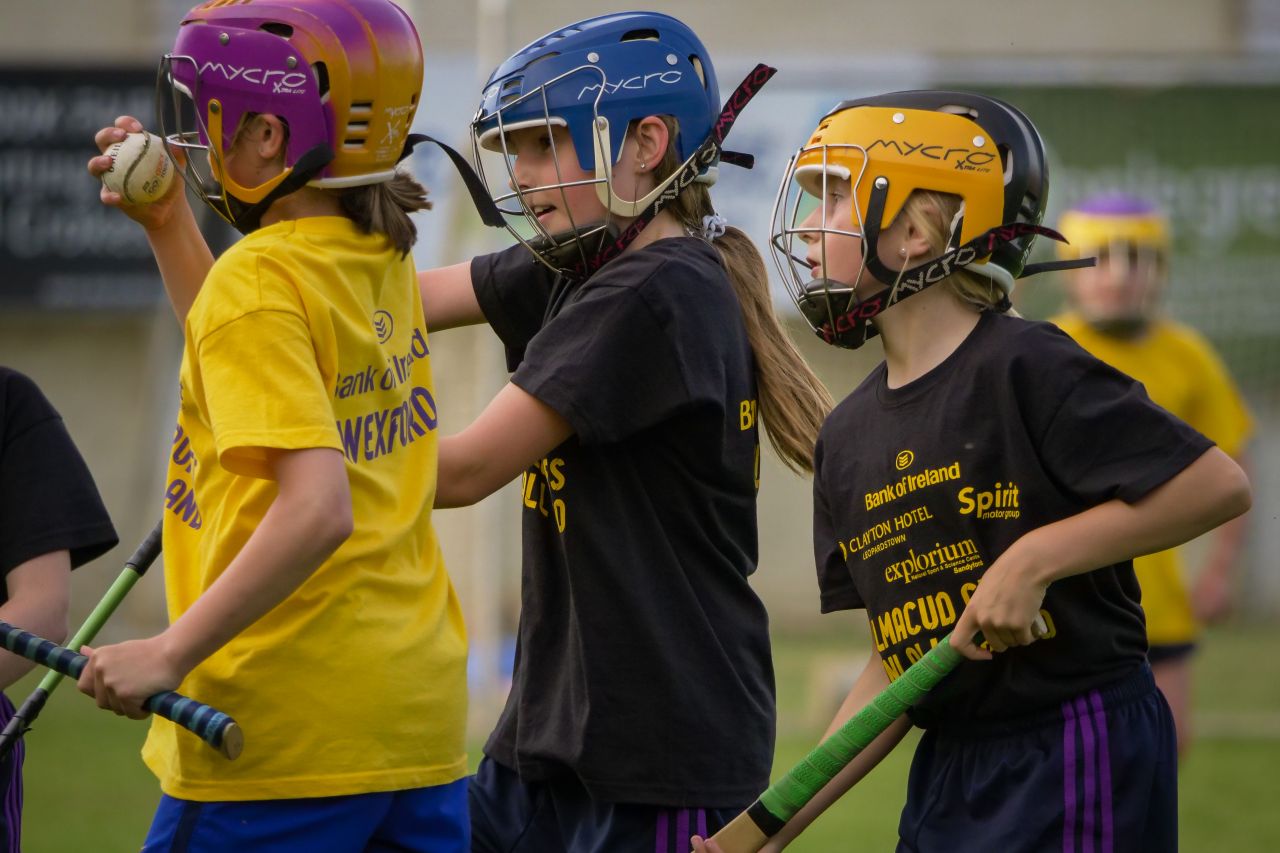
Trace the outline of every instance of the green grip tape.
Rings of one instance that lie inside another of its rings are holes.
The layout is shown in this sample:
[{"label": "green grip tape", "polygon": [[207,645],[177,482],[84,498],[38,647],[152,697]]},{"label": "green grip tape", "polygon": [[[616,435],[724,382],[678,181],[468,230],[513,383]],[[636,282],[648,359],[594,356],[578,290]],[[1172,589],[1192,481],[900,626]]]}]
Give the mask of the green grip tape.
[{"label": "green grip tape", "polygon": [[949,636],[943,639],[838,730],[825,739],[783,777],[760,796],[759,801],[769,813],[784,822],[789,820],[861,751],[957,666],[964,657],[950,645]]}]

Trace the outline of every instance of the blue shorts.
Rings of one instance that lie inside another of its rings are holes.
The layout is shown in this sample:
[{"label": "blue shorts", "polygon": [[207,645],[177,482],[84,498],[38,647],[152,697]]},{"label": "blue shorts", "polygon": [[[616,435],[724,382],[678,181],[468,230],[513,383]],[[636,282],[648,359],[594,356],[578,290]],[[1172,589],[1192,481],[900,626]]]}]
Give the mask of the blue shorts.
[{"label": "blue shorts", "polygon": [[898,851],[1009,853],[1051,851],[1066,853],[1153,853],[1177,850],[1177,761],[1174,725],[1169,708],[1146,665],[1120,681],[1063,703],[1058,710],[1031,718],[987,724],[958,731],[944,727],[924,732],[910,770],[907,802],[900,819]]},{"label": "blue shorts", "polygon": [[317,853],[466,853],[470,850],[466,779],[445,785],[407,790],[332,797],[238,802],[194,802],[163,795],[141,853]]},{"label": "blue shorts", "polygon": [[522,782],[516,772],[486,757],[471,780],[470,795],[474,853],[667,853],[689,853],[691,835],[712,835],[743,809],[703,809],[607,803],[593,800],[575,776],[540,782]]}]

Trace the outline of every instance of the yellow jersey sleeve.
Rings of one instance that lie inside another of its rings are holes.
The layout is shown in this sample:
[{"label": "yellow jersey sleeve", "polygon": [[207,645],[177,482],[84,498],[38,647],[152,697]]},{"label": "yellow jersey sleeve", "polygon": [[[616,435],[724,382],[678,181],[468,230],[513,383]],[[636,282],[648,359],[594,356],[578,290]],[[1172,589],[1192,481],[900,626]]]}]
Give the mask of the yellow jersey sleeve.
[{"label": "yellow jersey sleeve", "polygon": [[332,407],[316,359],[308,326],[299,314],[282,310],[260,309],[240,316],[198,340],[197,369],[202,373],[206,404],[212,427],[218,461],[233,474],[271,478],[266,462],[269,451],[341,447]]},{"label": "yellow jersey sleeve", "polygon": [[1199,391],[1194,398],[1186,419],[1194,427],[1216,443],[1225,452],[1233,456],[1238,456],[1253,433],[1253,422],[1239,389],[1229,375],[1221,359],[1200,335],[1187,328],[1187,353],[1194,370],[1194,382]]}]

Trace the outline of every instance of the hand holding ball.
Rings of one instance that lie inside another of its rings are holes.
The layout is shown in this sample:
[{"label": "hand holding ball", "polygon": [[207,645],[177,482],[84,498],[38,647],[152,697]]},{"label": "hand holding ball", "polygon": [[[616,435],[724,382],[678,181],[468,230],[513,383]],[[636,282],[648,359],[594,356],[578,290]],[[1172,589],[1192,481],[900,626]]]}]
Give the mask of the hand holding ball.
[{"label": "hand holding ball", "polygon": [[120,195],[126,203],[134,205],[150,203],[164,196],[172,183],[175,167],[165,150],[164,144],[160,137],[150,133],[129,133],[122,141],[112,144],[104,153],[112,159],[112,165],[100,176],[107,189]]}]

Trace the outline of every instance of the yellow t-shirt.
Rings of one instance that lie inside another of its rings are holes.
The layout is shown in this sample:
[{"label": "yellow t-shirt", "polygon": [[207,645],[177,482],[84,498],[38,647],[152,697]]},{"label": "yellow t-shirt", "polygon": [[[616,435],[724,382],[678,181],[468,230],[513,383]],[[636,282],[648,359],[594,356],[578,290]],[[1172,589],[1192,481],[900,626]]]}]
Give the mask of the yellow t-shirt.
[{"label": "yellow t-shirt", "polygon": [[164,519],[164,567],[170,620],[178,618],[211,585],[256,529],[276,494],[263,449],[335,448],[345,453],[355,519],[353,535],[290,597],[196,668],[178,689],[233,716],[245,734],[244,752],[231,763],[186,731],[155,717],[142,755],[168,795],[191,800],[249,800],[330,796],[445,784],[465,775],[466,641],[461,611],[430,520],[437,478],[437,418],[424,317],[412,262],[343,217],[317,217],[274,224],[245,237],[217,260],[189,314],[181,373],[181,406],[169,463]]},{"label": "yellow t-shirt", "polygon": [[[1252,421],[1237,387],[1209,343],[1193,329],[1166,319],[1156,320],[1145,334],[1132,340],[1118,339],[1100,333],[1075,314],[1067,314],[1053,321],[1093,356],[1142,382],[1152,400],[1195,428],[1229,454],[1238,455],[1252,432]],[[1134,564],[1142,590],[1142,604],[1146,614],[1149,641],[1153,646],[1192,642],[1198,633],[1177,550],[1170,550],[1136,559]]]}]

